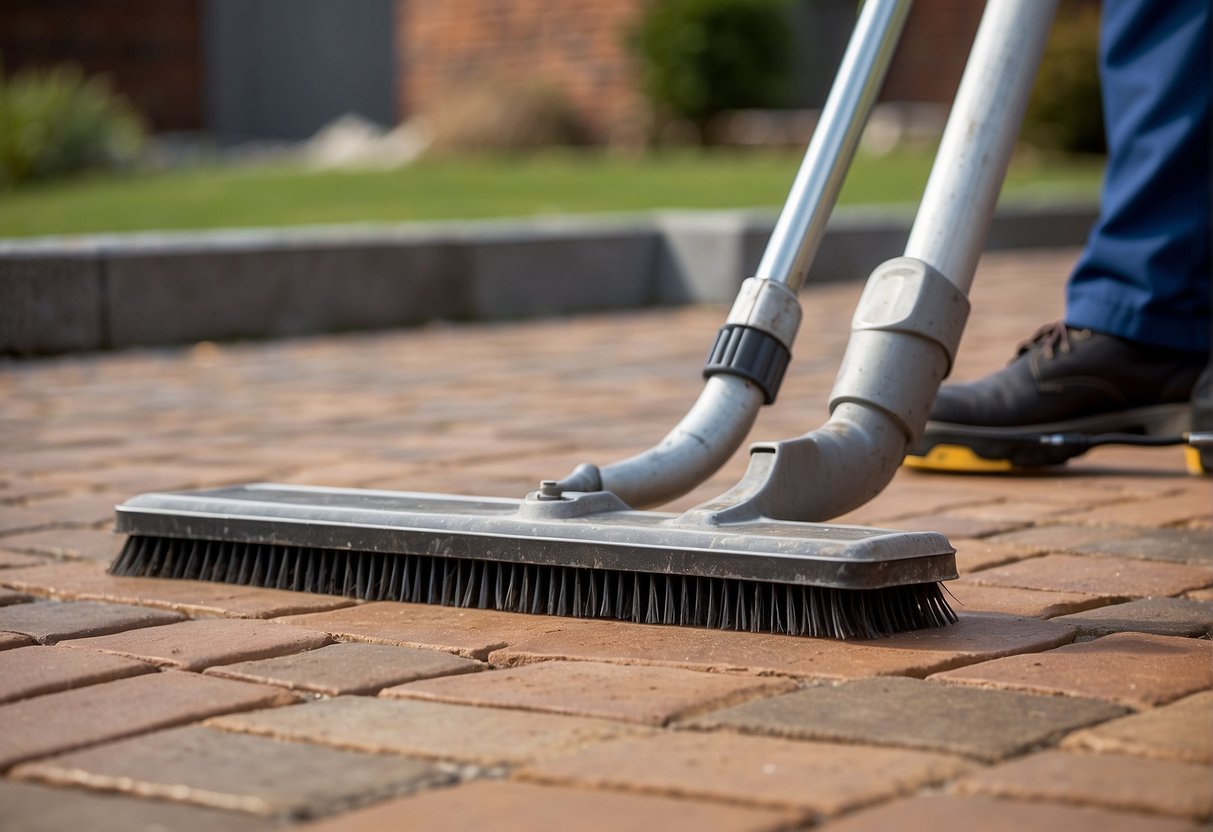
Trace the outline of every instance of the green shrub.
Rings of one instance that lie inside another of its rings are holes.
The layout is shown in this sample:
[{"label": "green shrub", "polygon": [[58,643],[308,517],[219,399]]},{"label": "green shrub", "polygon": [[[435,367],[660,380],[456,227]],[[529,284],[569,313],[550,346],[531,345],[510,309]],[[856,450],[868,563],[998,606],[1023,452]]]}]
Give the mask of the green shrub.
[{"label": "green shrub", "polygon": [[86,78],[76,67],[62,66],[47,70],[24,70],[7,77],[0,70],[0,188],[12,187],[27,181],[64,175],[88,169],[126,163],[136,158],[145,132],[140,117],[126,100],[112,92],[103,78]]},{"label": "green shrub", "polygon": [[732,109],[778,106],[785,96],[791,64],[791,48],[786,0],[655,0],[647,8],[635,36],[635,47],[640,58],[644,91],[658,119],[684,119],[696,126],[702,139],[710,141],[709,124],[721,112]]},{"label": "green shrub", "polygon": [[1098,58],[1098,10],[1086,7],[1058,15],[1050,36],[1020,135],[1025,142],[1041,149],[1071,153],[1103,153],[1106,148],[1097,64]]}]

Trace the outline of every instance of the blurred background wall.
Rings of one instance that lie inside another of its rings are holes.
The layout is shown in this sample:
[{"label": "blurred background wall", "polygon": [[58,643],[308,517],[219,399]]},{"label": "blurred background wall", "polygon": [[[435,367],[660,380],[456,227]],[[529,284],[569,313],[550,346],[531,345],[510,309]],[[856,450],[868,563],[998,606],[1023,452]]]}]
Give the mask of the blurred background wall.
[{"label": "blurred background wall", "polygon": [[[144,113],[154,131],[203,131],[223,140],[301,138],[348,111],[386,126],[441,105],[444,99],[475,85],[500,78],[540,82],[562,93],[597,143],[626,139],[644,106],[626,36],[635,26],[647,0],[169,0],[5,0],[0,7],[0,54],[5,72],[72,61],[90,74],[103,73]],[[983,4],[971,0],[917,0],[883,94],[884,101],[947,102],[953,95]],[[790,0],[795,70],[788,106],[802,108],[820,106],[840,56],[858,4],[853,0]]]}]

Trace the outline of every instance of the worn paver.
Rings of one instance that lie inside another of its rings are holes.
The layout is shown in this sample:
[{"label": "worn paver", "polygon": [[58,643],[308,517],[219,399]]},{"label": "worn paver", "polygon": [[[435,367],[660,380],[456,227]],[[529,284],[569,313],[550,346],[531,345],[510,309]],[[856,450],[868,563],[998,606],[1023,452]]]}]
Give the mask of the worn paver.
[{"label": "worn paver", "polygon": [[165,832],[169,830],[189,830],[193,832],[258,832],[275,828],[272,821],[238,813],[173,803],[91,792],[83,789],[54,788],[36,784],[0,780],[0,805],[3,809],[3,825],[6,832],[63,832],[67,830],[88,830],[92,832]]},{"label": "worn paver", "polygon": [[1061,747],[1174,760],[1208,765],[1213,763],[1213,691],[1204,691],[1163,706],[1117,719],[1073,733],[1063,741]]},{"label": "worn paver", "polygon": [[199,619],[153,628],[60,642],[65,647],[92,650],[139,659],[159,666],[190,670],[201,670],[211,666],[295,653],[320,647],[329,642],[327,636],[312,630],[260,620]]},{"label": "worn paver", "polygon": [[1039,553],[1030,548],[1008,543],[1002,543],[989,539],[949,538],[956,551],[955,557],[959,574],[964,575],[981,570],[1032,557]]},{"label": "worn paver", "polygon": [[1181,494],[1173,494],[1141,500],[1137,500],[1068,513],[1067,520],[1074,523],[1109,526],[1141,526],[1154,528],[1181,524],[1199,518],[1206,518],[1213,514],[1213,496],[1208,489]]},{"label": "worn paver", "polygon": [[513,782],[481,781],[397,800],[304,827],[310,832],[393,832],[404,828],[469,832],[491,829],[495,832],[526,832],[572,828],[582,832],[616,832],[621,829],[659,829],[671,832],[771,832],[793,828],[803,816],[794,812],[640,795],[572,789]]},{"label": "worn paver", "polygon": [[1087,593],[1037,590],[998,586],[989,586],[962,578],[946,584],[947,590],[955,600],[954,608],[970,612],[988,612],[1025,617],[1050,618],[1105,605],[1116,598]]},{"label": "worn paver", "polygon": [[1208,565],[1213,564],[1213,531],[1190,529],[1153,529],[1135,532],[1133,536],[1122,538],[1116,537],[1094,538],[1077,547],[1077,551],[1100,555],[1122,556],[1155,561],[1167,561]]},{"label": "worn paver", "polygon": [[1196,832],[1198,827],[1190,821],[1167,817],[1158,817],[1094,808],[998,799],[975,796],[929,796],[891,802],[821,826],[823,832],[932,832],[971,829],[987,832],[1117,832]]},{"label": "worn paver", "polygon": [[426,762],[397,756],[367,754],[220,731],[198,726],[189,726],[127,739],[18,766],[10,776],[58,785],[72,785],[271,816],[315,817],[340,809],[453,781],[454,776]]},{"label": "worn paver", "polygon": [[229,715],[211,720],[208,724],[222,729],[368,752],[401,754],[485,765],[515,764],[594,741],[647,729],[607,720],[488,708],[479,708],[412,700],[393,700],[351,696],[315,701],[298,707]]},{"label": "worn paver", "polygon": [[714,798],[748,804],[809,810],[816,815],[833,815],[960,775],[972,766],[959,758],[927,752],[798,741],[718,732],[707,733],[682,731],[603,742],[521,768],[516,776],[536,781],[593,788],[617,789],[678,797]]},{"label": "worn paver", "polygon": [[5,588],[0,588],[0,607],[12,605],[13,604],[26,603],[34,600],[33,596],[13,590]]},{"label": "worn paver", "polygon": [[71,689],[141,674],[153,672],[155,668],[148,664],[130,659],[104,654],[70,650],[60,647],[29,646],[0,653],[0,703]]},{"label": "worn paver", "polygon": [[956,625],[905,633],[877,640],[847,642],[834,640],[599,621],[585,623],[566,633],[558,630],[533,636],[492,653],[489,660],[496,664],[514,665],[555,658],[672,666],[700,670],[729,670],[837,679],[879,675],[926,675],[938,669],[981,661],[987,657],[1047,649],[1071,641],[1074,630],[1052,622],[990,615],[964,615]]},{"label": "worn paver", "polygon": [[386,687],[419,680],[475,672],[486,667],[482,662],[442,652],[368,643],[342,642],[301,653],[211,667],[206,670],[207,674],[277,685],[297,690],[314,692],[332,696],[351,694],[373,694]]},{"label": "worn paver", "polygon": [[132,631],[136,628],[156,627],[182,621],[184,616],[168,611],[149,609],[144,607],[87,601],[75,602],[40,601],[35,603],[16,605],[0,608],[0,631],[20,633],[45,644],[52,644],[62,640]]},{"label": "worn paver", "polygon": [[57,558],[89,560],[108,565],[121,551],[125,540],[121,537],[106,530],[86,528],[55,528],[1,536],[0,543],[5,549],[19,553],[33,553]]},{"label": "worn paver", "polygon": [[[46,562],[46,559],[35,555],[25,554],[0,549],[0,570],[38,565]],[[3,538],[0,538],[0,546],[3,546]]]},{"label": "worn paver", "polygon": [[552,661],[483,673],[476,676],[434,679],[388,688],[381,696],[439,701],[459,704],[526,709],[660,725],[680,716],[717,707],[724,707],[749,698],[785,692],[796,687],[792,680],[706,673],[667,667],[638,667],[598,663]]},{"label": "worn paver", "polygon": [[1213,812],[1213,772],[1206,766],[1170,760],[1161,760],[1121,755],[1044,751],[969,775],[955,785],[956,792],[1033,801],[1041,800],[1182,817],[1194,820],[1207,820]]},{"label": "worn paver", "polygon": [[162,728],[179,725],[224,713],[289,704],[295,700],[294,696],[278,688],[167,670],[36,697],[0,706],[0,724],[6,728],[0,732],[0,770],[28,760]]},{"label": "worn paver", "polygon": [[1136,559],[1102,557],[1091,555],[1054,554],[980,571],[967,577],[967,581],[987,585],[1087,593],[1127,598],[1176,595],[1185,591],[1205,586],[1213,582],[1213,567],[1193,564],[1150,562]]},{"label": "worn paver", "polygon": [[1094,640],[1068,645],[1040,654],[1011,656],[937,674],[931,678],[941,681],[1009,689],[1107,699],[1137,709],[1162,704],[1213,686],[1213,641],[1135,633],[1117,633]]},{"label": "worn paver", "polygon": [[1136,536],[1141,533],[1139,529],[1125,528],[1104,528],[1073,525],[1062,522],[1058,523],[1037,525],[1030,528],[1009,532],[986,539],[991,544],[1016,549],[1028,554],[1041,554],[1073,551],[1086,544]]},{"label": "worn paver", "polygon": [[0,573],[0,582],[31,593],[66,600],[93,600],[140,605],[178,611],[190,616],[217,616],[265,618],[331,609],[353,605],[354,600],[337,596],[199,581],[169,580],[118,577],[106,574],[104,564],[88,562],[72,562],[10,570]]},{"label": "worn paver", "polygon": [[0,632],[0,650],[6,650],[30,645],[35,643],[32,639],[27,636],[21,634],[5,632]]},{"label": "worn paver", "polygon": [[474,609],[454,609],[431,605],[384,602],[375,602],[327,612],[285,617],[281,620],[292,625],[309,628],[343,639],[359,640],[417,648],[443,650],[472,658],[485,659],[491,651],[536,634],[578,624],[574,620]]},{"label": "worn paver", "polygon": [[697,717],[689,725],[703,729],[726,728],[745,732],[804,739],[905,747],[958,754],[988,762],[1054,743],[1069,731],[1124,715],[1125,708],[1093,699],[1049,697],[995,690],[976,690],[915,679],[880,678],[858,680],[837,685],[817,685],[789,694],[757,700]]},{"label": "worn paver", "polygon": [[1205,637],[1213,630],[1213,601],[1203,601],[1187,598],[1149,598],[1061,616],[1060,620],[1078,627],[1081,636],[1098,636],[1127,631],[1176,636]]}]

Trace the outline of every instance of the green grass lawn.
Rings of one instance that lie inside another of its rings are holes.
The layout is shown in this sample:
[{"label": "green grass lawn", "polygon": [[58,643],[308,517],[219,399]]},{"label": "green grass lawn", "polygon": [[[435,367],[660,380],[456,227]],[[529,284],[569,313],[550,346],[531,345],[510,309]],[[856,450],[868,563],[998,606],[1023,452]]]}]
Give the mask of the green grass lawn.
[{"label": "green grass lawn", "polygon": [[[631,158],[597,154],[552,153],[524,159],[505,158],[422,162],[397,170],[381,172],[313,172],[294,167],[221,167],[105,175],[34,185],[0,194],[0,237],[151,230],[286,226],[312,224],[517,217],[572,213],[612,213],[664,209],[779,208],[800,162],[800,154],[772,152],[679,152]],[[841,199],[842,204],[914,203],[921,194],[932,161],[927,153],[901,153],[877,158],[860,157],[849,174]],[[1102,165],[1097,161],[1020,161],[1013,165],[1003,196],[1009,198],[1054,194],[1064,197],[1094,197]]]}]

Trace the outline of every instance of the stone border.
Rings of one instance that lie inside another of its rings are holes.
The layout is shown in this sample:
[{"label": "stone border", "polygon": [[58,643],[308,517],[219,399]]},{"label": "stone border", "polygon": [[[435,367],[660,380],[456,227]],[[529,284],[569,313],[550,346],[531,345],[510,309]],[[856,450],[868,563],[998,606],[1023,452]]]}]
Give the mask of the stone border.
[{"label": "stone border", "polygon": [[[592,217],[49,238],[0,242],[0,354],[27,355],[407,326],[434,320],[500,320],[659,305],[731,301],[740,282],[755,270],[776,218],[768,212],[661,212],[637,217]],[[862,279],[881,261],[900,254],[913,217],[910,209],[866,208],[836,211],[809,276],[810,282]],[[1097,213],[1091,203],[1004,206],[996,216],[989,237],[988,249],[1081,246]]]}]

